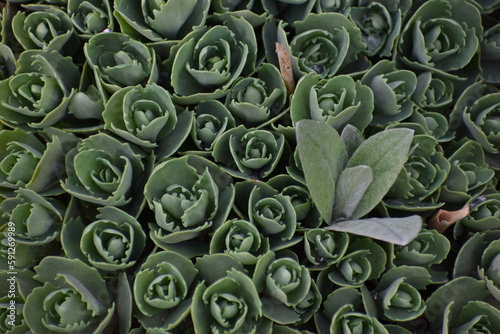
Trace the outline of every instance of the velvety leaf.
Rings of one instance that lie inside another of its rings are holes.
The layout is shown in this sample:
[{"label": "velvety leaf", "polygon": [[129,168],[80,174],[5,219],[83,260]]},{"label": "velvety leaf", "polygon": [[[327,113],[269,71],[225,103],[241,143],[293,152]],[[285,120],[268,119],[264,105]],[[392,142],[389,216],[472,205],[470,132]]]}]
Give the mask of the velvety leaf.
[{"label": "velvety leaf", "polygon": [[347,160],[347,152],[345,146],[338,133],[330,126],[316,121],[308,120],[302,120],[297,123],[297,138],[299,154],[307,185],[313,199],[324,220],[330,223],[332,216],[332,211],[334,203],[335,191],[336,184]]},{"label": "velvety leaf", "polygon": [[343,218],[348,219],[352,218],[352,215],[360,202],[369,186],[373,180],[373,174],[372,169],[368,166],[360,165],[353,167],[344,169],[340,175],[337,183],[334,206],[333,217],[335,219]]},{"label": "velvety leaf", "polygon": [[413,130],[401,128],[403,129],[392,129],[380,132],[370,137],[362,143],[349,160],[346,166],[347,168],[361,165],[365,165],[371,167],[373,174],[373,181],[368,187],[361,201],[351,216],[354,218],[360,218],[368,213],[381,201],[383,197],[389,190],[394,182],[407,159],[413,135]]},{"label": "velvety leaf", "polygon": [[373,218],[353,220],[349,220],[333,224],[327,227],[325,229],[347,232],[359,235],[365,236],[399,245],[406,245],[416,237],[421,230],[423,221],[420,216],[416,215],[402,218]]}]

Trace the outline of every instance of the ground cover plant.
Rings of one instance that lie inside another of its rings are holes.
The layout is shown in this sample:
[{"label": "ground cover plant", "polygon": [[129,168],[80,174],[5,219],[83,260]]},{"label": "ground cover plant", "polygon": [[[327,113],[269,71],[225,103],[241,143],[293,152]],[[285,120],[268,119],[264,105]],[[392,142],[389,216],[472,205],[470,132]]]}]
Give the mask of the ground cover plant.
[{"label": "ground cover plant", "polygon": [[500,327],[500,196],[498,190],[500,158],[500,1],[492,0],[233,0],[19,0],[1,1],[0,74],[0,333],[158,334],[163,333],[316,333],[321,334],[496,333]]}]

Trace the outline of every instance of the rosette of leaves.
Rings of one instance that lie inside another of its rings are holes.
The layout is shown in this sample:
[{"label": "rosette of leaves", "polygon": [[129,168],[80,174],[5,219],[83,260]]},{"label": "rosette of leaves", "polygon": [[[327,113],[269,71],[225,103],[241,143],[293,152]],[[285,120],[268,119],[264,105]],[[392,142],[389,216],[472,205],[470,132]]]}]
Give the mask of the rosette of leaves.
[{"label": "rosette of leaves", "polygon": [[500,229],[500,194],[496,193],[492,193],[479,197],[471,203],[469,215],[455,223],[454,228],[454,232],[455,236],[464,234],[466,232],[475,232]]},{"label": "rosette of leaves", "polygon": [[260,258],[255,267],[253,275],[253,283],[259,294],[261,294],[262,308],[263,316],[279,324],[298,324],[306,322],[319,309],[321,302],[321,296],[314,282],[311,278],[309,270],[304,266],[300,264],[296,254],[288,250],[281,253],[269,252]]},{"label": "rosette of leaves", "polygon": [[476,332],[481,333],[492,333],[496,330],[498,322],[498,307],[490,304],[489,300],[491,296],[485,286],[485,282],[477,280],[471,277],[464,276],[456,278],[445,284],[437,288],[426,301],[427,307],[425,313],[425,317],[430,326],[429,330],[447,333],[471,333]]},{"label": "rosette of leaves", "polygon": [[84,139],[66,155],[66,166],[67,178],[61,182],[62,188],[71,195],[83,201],[100,205],[123,206],[132,202],[132,192],[137,189],[142,181],[146,169],[140,155],[135,152],[128,143],[124,143],[104,133],[98,133]]},{"label": "rosette of leaves", "polygon": [[420,291],[425,289],[428,285],[432,283],[430,274],[425,268],[417,266],[398,266],[390,269],[381,276],[379,281],[375,290],[378,294],[375,302],[381,310],[385,318],[394,321],[407,321],[415,319],[422,315],[426,309],[426,305]]},{"label": "rosette of leaves", "polygon": [[496,87],[480,83],[476,83],[465,90],[456,103],[450,118],[450,125],[454,131],[458,130],[465,129],[466,136],[472,138],[481,145],[486,153],[492,155],[492,160],[500,164],[494,156],[500,152],[500,127],[498,123],[498,118],[500,115],[500,92]]},{"label": "rosette of leaves", "polygon": [[500,272],[499,268],[500,264],[500,234],[498,230],[487,230],[487,231],[475,233],[472,237],[465,242],[457,256],[455,262],[453,276],[455,278],[463,276],[471,276],[482,280],[486,283],[486,287],[496,300],[500,302]]},{"label": "rosette of leaves", "polygon": [[189,134],[192,125],[193,113],[186,110],[181,110],[172,102],[170,93],[163,88],[153,83],[144,87],[139,85],[125,87],[113,94],[106,104],[103,114],[104,128],[111,131],[125,140],[141,147],[147,151],[156,148],[157,160],[163,159],[176,152],[180,146]]},{"label": "rosette of leaves", "polygon": [[33,277],[44,285],[35,288],[27,297],[23,309],[26,323],[32,331],[41,333],[60,332],[98,333],[108,331],[115,309],[115,305],[110,296],[105,282],[96,269],[85,264],[79,260],[51,256],[43,259],[35,269],[36,275]]},{"label": "rosette of leaves", "polygon": [[446,272],[442,270],[438,270],[436,265],[441,264],[447,257],[451,248],[450,242],[446,237],[435,230],[422,229],[422,231],[406,246],[396,245],[397,246],[390,245],[389,253],[391,266],[420,266],[426,268],[431,275],[434,283],[447,281]]},{"label": "rosette of leaves", "polygon": [[244,265],[255,265],[259,257],[268,252],[270,248],[268,238],[263,236],[257,227],[252,223],[248,221],[239,219],[232,219],[223,223],[214,233],[210,242],[210,254],[227,253]]},{"label": "rosette of leaves", "polygon": [[[370,293],[364,285],[360,290],[350,287],[343,287],[336,289],[328,294],[324,301],[323,306],[320,311],[315,314],[314,320],[319,333],[322,334],[366,333],[381,334],[388,334],[390,333],[380,322],[377,318],[377,312],[376,305],[373,304],[373,298],[369,295]],[[396,333],[407,333],[400,330]]]},{"label": "rosette of leaves", "polygon": [[[448,142],[454,138],[455,134],[450,130],[449,125],[448,118],[441,113],[437,112],[427,112],[417,109],[403,122],[405,127],[415,130],[415,133],[421,135],[425,134],[433,137],[440,143]],[[402,125],[399,123],[394,123],[394,125],[388,125],[397,127]]]},{"label": "rosette of leaves", "polygon": [[[484,31],[483,36],[480,47],[481,49],[480,57],[481,77],[486,83],[496,84],[500,83],[500,73],[498,70],[498,64],[500,60],[498,55],[500,51],[500,43],[497,42],[500,36],[500,23],[497,23]],[[497,3],[500,5],[500,2]]]},{"label": "rosette of leaves", "polygon": [[245,77],[254,72],[257,58],[257,41],[253,27],[243,18],[230,17],[222,24],[210,28],[206,26],[192,32],[187,35],[171,49],[169,58],[163,63],[168,77],[164,80],[169,82],[174,93],[174,101],[183,104],[195,104],[205,100],[223,98],[228,92],[229,88],[239,76]]},{"label": "rosette of leaves", "polygon": [[67,12],[71,22],[81,37],[87,39],[96,34],[101,32],[114,30],[114,23],[112,13],[112,7],[109,0],[100,1],[94,0],[67,0]]},{"label": "rosette of leaves", "polygon": [[312,229],[308,229],[304,235],[304,248],[305,254],[308,260],[312,265],[309,269],[312,270],[323,270],[335,264],[343,258],[347,250],[349,243],[349,235],[344,232],[329,231],[323,229],[316,228]]},{"label": "rosette of leaves", "polygon": [[35,246],[44,245],[53,241],[58,237],[60,232],[64,213],[66,208],[60,201],[52,198],[44,198],[32,190],[21,188],[16,191],[17,197],[6,199],[0,203],[0,208],[9,221],[15,224],[16,243],[31,246]]},{"label": "rosette of leaves", "polygon": [[84,48],[84,53],[88,64],[94,73],[96,82],[102,95],[106,96],[105,91],[109,92],[110,95],[123,87],[141,84],[151,84],[156,82],[158,78],[158,70],[156,62],[156,54],[153,49],[123,33],[111,32],[96,34],[85,43]]},{"label": "rosette of leaves", "polygon": [[387,261],[387,255],[382,247],[370,238],[359,238],[351,242],[348,247],[343,256],[331,266],[325,269],[320,271],[317,281],[321,292],[331,291],[334,286],[340,286],[360,288],[366,281],[377,278],[384,272]]},{"label": "rosette of leaves", "polygon": [[269,179],[266,183],[278,191],[281,195],[290,197],[291,202],[294,209],[297,223],[297,229],[308,228],[316,228],[320,226],[322,222],[321,215],[316,207],[306,186],[289,175],[285,174],[280,174]]},{"label": "rosette of leaves", "polygon": [[11,48],[8,45],[2,44],[0,46],[0,80],[6,79],[14,74],[16,70],[17,66],[17,62],[16,58],[13,53]]},{"label": "rosette of leaves", "polygon": [[154,223],[150,223],[150,237],[161,249],[177,251],[186,256],[191,257],[208,252],[208,244],[200,240],[209,233],[214,231],[226,221],[234,199],[234,189],[231,178],[216,165],[202,157],[189,155],[180,158],[176,158],[162,162],[154,169],[145,186],[144,193],[148,206],[154,213]]},{"label": "rosette of leaves", "polygon": [[250,221],[265,237],[269,238],[271,246],[273,250],[289,247],[290,245],[301,241],[295,234],[297,227],[296,213],[289,196],[283,195],[266,183],[247,180],[242,182],[236,183],[235,187],[236,191],[235,196],[235,209],[239,215]]},{"label": "rosette of leaves", "polygon": [[80,76],[80,72],[78,68],[69,57],[64,57],[56,51],[31,50],[23,52],[19,57],[16,74],[0,82],[0,121],[10,127],[18,127],[27,130],[40,129],[54,125],[65,116],[69,102],[77,87]]},{"label": "rosette of leaves", "polygon": [[207,100],[199,103],[194,109],[194,117],[193,124],[191,128],[191,137],[196,148],[204,152],[211,152],[215,143],[225,131],[234,127],[236,123],[234,117],[222,103],[216,100]]},{"label": "rosette of leaves", "polygon": [[417,77],[417,84],[411,98],[417,105],[422,113],[429,112],[438,112],[440,113],[451,107],[451,106],[454,101],[454,87],[453,82],[449,79],[440,77],[436,73],[429,71],[421,72]]},{"label": "rosette of leaves", "polygon": [[222,134],[215,144],[213,150],[212,155],[216,161],[222,164],[227,172],[234,176],[242,178],[251,178],[260,179],[268,177],[276,168],[282,156],[285,146],[285,140],[284,135],[265,129],[246,128],[243,124],[239,126],[228,130]]},{"label": "rosette of leaves", "polygon": [[441,188],[440,201],[457,204],[463,204],[469,201],[470,199],[483,193],[494,176],[494,172],[485,161],[485,156],[483,148],[478,142],[465,138],[457,142],[452,142],[445,152],[451,167],[447,177]]},{"label": "rosette of leaves", "polygon": [[137,307],[137,311],[135,315],[145,329],[169,331],[177,327],[189,314],[192,301],[192,293],[191,289],[198,271],[190,260],[175,252],[166,251],[162,251],[148,256],[146,260],[141,266],[134,279],[133,292],[135,303]]},{"label": "rosette of leaves", "polygon": [[439,145],[436,139],[428,135],[413,135],[412,148],[406,161],[396,180],[387,194],[384,201],[385,205],[391,208],[395,208],[406,211],[418,211],[423,212],[435,209],[443,204],[438,202],[441,186],[446,179],[450,168],[450,162],[445,158]]},{"label": "rosette of leaves", "polygon": [[406,67],[421,71],[430,71],[437,72],[441,76],[453,79],[463,76],[475,80],[479,74],[477,56],[480,42],[482,38],[483,30],[480,12],[473,4],[464,0],[432,0],[424,3],[412,14],[402,31],[397,50],[397,55],[399,59]]},{"label": "rosette of leaves", "polygon": [[226,333],[255,333],[258,331],[264,333],[270,333],[270,330],[266,331],[259,330],[258,328],[262,318],[262,304],[255,286],[251,278],[241,271],[233,268],[221,273],[218,279],[201,282],[196,288],[194,292],[191,310],[191,315],[194,329],[196,333],[215,333],[219,334]]},{"label": "rosette of leaves", "polygon": [[144,39],[151,42],[160,43],[167,41],[176,41],[181,39],[189,33],[205,25],[210,4],[209,0],[195,0],[187,2],[178,0],[163,0],[159,1],[145,0],[138,1],[128,0],[116,0],[114,3],[114,14],[120,26],[121,31],[134,38],[139,39]]},{"label": "rosette of leaves", "polygon": [[67,13],[61,9],[51,6],[25,5],[24,8],[28,11],[18,11],[12,19],[12,32],[17,40],[25,50],[34,49],[54,50],[62,53],[71,54],[78,50],[80,44],[76,34],[75,29]]},{"label": "rosette of leaves", "polygon": [[267,24],[264,28],[264,39],[268,61],[278,63],[275,54],[275,41],[286,47],[291,52],[291,60],[294,76],[299,78],[310,72],[315,72],[324,78],[330,78],[343,71],[349,66],[359,71],[365,68],[357,63],[364,58],[360,55],[366,48],[361,36],[361,31],[350,20],[340,13],[325,13],[317,14],[309,13],[305,19],[294,23],[295,34],[289,43],[283,25]]},{"label": "rosette of leaves", "polygon": [[382,57],[390,57],[395,49],[396,43],[400,33],[403,21],[412,4],[412,0],[403,0],[394,2],[387,0],[372,1],[364,0],[351,1],[349,17],[361,30],[363,40],[367,47],[366,54],[371,57],[375,56]]},{"label": "rosette of leaves", "polygon": [[146,243],[146,236],[140,223],[133,217],[127,213],[115,207],[108,206],[98,208],[98,213],[93,221],[86,224],[78,217],[71,217],[65,222],[62,233],[62,244],[65,252],[69,258],[77,258],[104,272],[108,272],[122,270],[132,267],[140,260]]},{"label": "rosette of leaves", "polygon": [[373,120],[370,125],[382,124],[386,124],[403,120],[411,115],[416,108],[415,102],[411,99],[417,86],[417,77],[415,73],[409,70],[401,69],[397,69],[395,61],[383,60],[378,62],[365,73],[360,82],[373,90],[374,100]]},{"label": "rosette of leaves", "polygon": [[347,16],[349,15],[351,5],[351,1],[349,0],[318,0],[315,4],[314,11],[318,13],[327,12],[337,12]]},{"label": "rosette of leaves", "polygon": [[76,137],[71,134],[64,133],[61,131],[47,129],[41,133],[47,137],[47,142],[41,141],[39,137],[30,132],[25,132],[18,128],[13,130],[0,130],[0,180],[0,193],[5,197],[12,197],[16,196],[14,190],[21,188],[27,188],[41,195],[56,195],[62,192],[59,181],[64,176],[64,162],[65,154],[76,145],[77,141]]},{"label": "rosette of leaves", "polygon": [[311,0],[263,0],[262,5],[264,9],[268,15],[285,21],[293,24],[297,21],[302,20],[310,13],[314,6],[315,1]]},{"label": "rosette of leaves", "polygon": [[323,81],[321,76],[314,73],[309,73],[300,79],[295,90],[291,100],[290,116],[293,123],[295,124],[302,119],[310,119],[326,123],[340,131],[348,124],[355,126],[362,133],[372,120],[372,115],[374,104],[374,96],[372,90],[367,86],[362,84],[359,80],[355,81],[352,77],[345,75],[338,75]]},{"label": "rosette of leaves", "polygon": [[236,120],[244,124],[248,127],[257,126],[269,121],[277,116],[284,106],[287,98],[286,87],[280,72],[273,64],[264,63],[256,70],[255,77],[246,77],[237,79],[229,90],[225,100],[225,104],[228,109]]}]

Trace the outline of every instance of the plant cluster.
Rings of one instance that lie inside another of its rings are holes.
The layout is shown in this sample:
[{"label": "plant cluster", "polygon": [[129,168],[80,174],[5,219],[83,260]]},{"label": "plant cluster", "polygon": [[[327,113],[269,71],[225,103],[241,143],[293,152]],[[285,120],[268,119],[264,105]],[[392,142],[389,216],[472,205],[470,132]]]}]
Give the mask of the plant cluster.
[{"label": "plant cluster", "polygon": [[329,334],[494,333],[500,328],[500,196],[498,190],[500,161],[500,0],[79,0],[12,0],[0,4],[0,333],[32,333],[131,334],[190,333]]}]

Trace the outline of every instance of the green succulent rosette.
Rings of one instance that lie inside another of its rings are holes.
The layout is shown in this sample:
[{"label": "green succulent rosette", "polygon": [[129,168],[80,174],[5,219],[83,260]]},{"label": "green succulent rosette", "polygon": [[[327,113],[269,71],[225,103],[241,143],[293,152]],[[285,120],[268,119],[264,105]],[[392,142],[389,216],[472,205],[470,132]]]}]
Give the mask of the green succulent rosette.
[{"label": "green succulent rosette", "polygon": [[385,251],[381,246],[371,239],[367,238],[360,238],[351,242],[341,259],[326,269],[320,271],[317,280],[319,289],[323,293],[339,286],[360,288],[366,281],[379,277],[384,272],[387,261],[387,255]]},{"label": "green succulent rosette", "polygon": [[249,220],[265,237],[269,238],[271,249],[275,250],[287,247],[300,241],[300,237],[295,235],[298,223],[296,219],[296,213],[290,197],[279,193],[276,189],[265,183],[248,180],[242,182],[236,183],[235,187],[236,191],[235,198],[235,209],[241,217]]},{"label": "green succulent rosette", "polygon": [[427,269],[434,283],[439,283],[447,281],[447,272],[440,267],[438,267],[449,255],[451,248],[450,242],[446,237],[435,230],[428,230],[424,228],[410,243],[404,246],[398,245],[390,245],[392,252],[389,253],[391,266],[419,266]]},{"label": "green succulent rosette", "polygon": [[339,232],[316,228],[314,229],[308,229],[304,235],[304,249],[306,257],[311,264],[310,270],[323,270],[333,265],[341,260],[344,256],[348,248],[349,242],[349,235],[345,232]]},{"label": "green succulent rosette", "polygon": [[206,0],[193,0],[188,2],[176,0],[163,0],[159,1],[147,0],[136,1],[130,0],[116,0],[114,3],[114,14],[120,26],[121,31],[134,38],[141,39],[157,43],[180,40],[190,32],[204,26],[207,18],[210,1]]},{"label": "green succulent rosette", "polygon": [[450,171],[446,179],[441,188],[440,201],[456,204],[464,204],[474,197],[482,194],[495,174],[494,172],[485,161],[485,155],[482,146],[477,142],[465,138],[458,142],[454,142],[449,146],[445,152],[451,165]]},{"label": "green succulent rosette", "polygon": [[136,190],[145,175],[146,168],[139,154],[135,152],[128,143],[124,143],[104,133],[99,133],[84,139],[66,155],[66,166],[67,178],[61,182],[62,188],[71,195],[83,201],[99,205],[123,206],[132,202],[132,191]]},{"label": "green succulent rosette", "polygon": [[128,86],[134,86],[140,84],[151,84],[157,82],[159,73],[155,51],[151,48],[125,34],[116,32],[103,32],[95,35],[87,41],[84,46],[84,53],[88,64],[94,73],[96,83],[102,95],[104,96],[113,94],[121,88]]},{"label": "green succulent rosette", "polygon": [[102,116],[105,122],[104,127],[125,140],[141,147],[146,151],[156,149],[157,159],[163,159],[176,152],[183,142],[189,135],[191,129],[193,114],[186,109],[181,111],[172,101],[170,93],[160,86],[153,83],[145,86],[128,86],[117,91],[107,102]]},{"label": "green succulent rosette", "polygon": [[255,286],[251,278],[244,273],[235,269],[226,271],[224,276],[208,284],[204,282],[200,283],[196,288],[194,292],[191,310],[191,315],[194,329],[196,333],[215,333],[219,334],[226,333],[255,333],[260,332],[258,328],[262,318],[262,304]]},{"label": "green succulent rosette", "polygon": [[412,142],[412,149],[406,162],[391,188],[385,197],[384,203],[387,207],[407,211],[418,211],[422,212],[434,210],[444,204],[438,202],[441,186],[445,181],[451,168],[450,163],[444,156],[441,148],[435,138],[428,135],[414,135]]},{"label": "green succulent rosette", "polygon": [[337,130],[341,132],[346,125],[350,124],[354,126],[362,132],[369,125],[372,120],[372,114],[374,106],[374,96],[372,90],[367,86],[347,75],[338,75],[326,80],[322,80],[322,77],[314,73],[309,73],[300,79],[295,90],[291,100],[290,116],[294,125],[301,119],[311,119],[329,124]]},{"label": "green succulent rosette", "polygon": [[295,211],[295,215],[297,223],[297,229],[310,228],[316,228],[320,226],[322,222],[321,215],[316,207],[306,186],[289,175],[285,174],[279,174],[266,181],[270,186],[278,191],[281,195],[289,197]]},{"label": "green succulent rosette", "polygon": [[299,324],[305,322],[319,309],[321,301],[321,296],[315,285],[307,268],[299,263],[297,255],[290,251],[285,251],[281,253],[269,252],[260,258],[255,267],[253,275],[253,282],[259,294],[263,305],[262,310],[264,316],[276,323],[283,324]]},{"label": "green succulent rosette", "polygon": [[391,268],[381,276],[379,281],[375,290],[378,294],[377,298],[375,301],[385,317],[392,321],[407,321],[415,319],[419,317],[424,313],[426,306],[424,299],[419,290],[424,290],[428,285],[432,283],[430,274],[425,268],[417,266],[400,266]]},{"label": "green succulent rosette", "polygon": [[210,254],[226,253],[230,255],[244,265],[255,265],[259,257],[268,252],[270,248],[268,238],[263,236],[262,234],[254,224],[248,221],[239,219],[232,219],[223,223],[214,233],[210,242]]},{"label": "green succulent rosette", "polygon": [[450,141],[456,136],[450,129],[448,119],[443,113],[439,112],[430,112],[422,111],[417,109],[413,111],[409,118],[405,119],[404,126],[408,128],[414,129],[416,134],[426,134],[435,138],[438,143],[445,143]]},{"label": "green succulent rosette", "polygon": [[208,252],[208,242],[205,243],[205,237],[214,231],[226,221],[234,198],[234,188],[230,177],[217,166],[204,158],[198,156],[190,155],[164,161],[155,167],[145,186],[144,192],[147,203],[154,214],[154,222],[150,223],[150,237],[161,249],[178,251],[185,256],[191,257]]},{"label": "green succulent rosette", "polygon": [[63,248],[66,254],[70,258],[77,258],[104,272],[109,272],[127,269],[137,264],[141,257],[146,244],[146,235],[141,225],[136,218],[121,210],[111,206],[106,207],[99,207],[97,216],[90,222],[84,221],[79,217],[69,217],[65,223],[62,232],[61,239]]},{"label": "green succulent rosette", "polygon": [[492,333],[497,329],[498,315],[498,306],[490,303],[491,296],[485,286],[485,282],[468,276],[465,276],[456,278],[445,284],[437,288],[426,301],[427,307],[424,314],[428,324],[428,331],[447,333]]},{"label": "green succulent rosette", "polygon": [[175,328],[189,315],[192,302],[192,288],[198,271],[194,266],[192,262],[176,252],[165,251],[161,251],[148,256],[146,260],[141,266],[135,277],[133,285],[133,291],[134,299],[137,309],[135,316],[145,329],[153,331],[157,330],[168,331]]},{"label": "green succulent rosette", "polygon": [[34,49],[54,50],[66,54],[71,54],[79,49],[79,42],[73,25],[70,18],[66,12],[53,6],[24,5],[27,11],[18,11],[12,18],[12,31],[15,37],[25,50]]},{"label": "green succulent rosette", "polygon": [[284,135],[272,131],[261,129],[247,129],[244,124],[223,133],[217,142],[215,143],[212,155],[215,161],[222,164],[227,172],[236,177],[261,179],[269,176],[276,168],[281,158],[285,147],[285,140]]},{"label": "green succulent rosette", "polygon": [[75,146],[78,140],[75,136],[52,129],[47,129],[41,133],[48,140],[46,143],[32,133],[17,129],[11,130],[5,129],[0,131],[0,182],[0,194],[5,197],[16,197],[14,191],[21,188],[27,188],[42,196],[57,195],[62,193],[59,181],[65,175],[64,158],[66,153]]},{"label": "green succulent rosette", "polygon": [[371,57],[375,56],[382,57],[389,57],[393,54],[402,26],[403,21],[412,4],[411,0],[390,1],[388,0],[370,1],[366,0],[351,1],[349,17],[360,29],[362,33],[362,38],[367,47],[366,54]]},{"label": "green succulent rosette", "polygon": [[478,232],[490,230],[496,230],[500,229],[500,194],[496,193],[486,194],[486,195],[477,197],[470,205],[470,212],[468,216],[458,221],[454,226],[454,235],[457,237],[468,232]]},{"label": "green succulent rosette", "polygon": [[500,302],[500,277],[499,273],[500,251],[499,230],[489,230],[476,233],[465,242],[457,256],[455,262],[453,277],[471,276],[482,280],[486,283],[486,287],[494,298]]},{"label": "green succulent rosette", "polygon": [[188,34],[177,44],[172,48],[169,57],[163,64],[166,72],[166,77],[162,78],[168,83],[175,94],[174,101],[180,104],[195,104],[207,99],[218,99],[227,95],[229,88],[239,76],[246,77],[255,71],[257,57],[257,41],[253,27],[243,18],[231,17],[221,25],[210,27],[203,27]]},{"label": "green succulent rosette", "polygon": [[450,117],[450,127],[455,131],[464,130],[466,136],[473,139],[482,146],[486,154],[491,155],[492,164],[499,165],[500,163],[496,157],[500,151],[500,132],[498,124],[498,119],[500,108],[500,92],[496,87],[482,83],[476,83],[465,90],[457,101]]},{"label": "green succulent rosette", "polygon": [[265,21],[268,15],[262,7],[261,1],[249,0],[236,0],[232,1],[220,0],[210,1],[210,8],[209,12],[210,14],[207,21],[211,24],[218,22],[222,22],[232,16],[241,17],[245,18],[251,25],[257,28],[261,26]]},{"label": "green succulent rosette", "polygon": [[93,0],[67,0],[67,13],[78,35],[84,39],[88,39],[92,36],[101,32],[114,30],[114,23],[112,13],[112,3],[108,0],[101,1]]},{"label": "green succulent rosette", "polygon": [[116,307],[110,296],[105,282],[96,269],[88,266],[79,260],[50,256],[44,258],[35,269],[36,275],[33,277],[44,285],[35,288],[26,298],[23,310],[28,327],[34,332],[45,333],[57,332],[102,333],[106,332],[112,325],[111,321]]},{"label": "green succulent rosette", "polygon": [[417,75],[417,84],[411,98],[417,105],[422,113],[429,112],[437,112],[441,113],[451,107],[454,101],[454,87],[453,83],[450,79],[439,77],[435,72],[425,71]]},{"label": "green succulent rosette", "polygon": [[46,244],[55,240],[59,235],[65,210],[65,205],[53,198],[45,198],[33,191],[23,188],[16,190],[17,196],[13,198],[8,198],[0,203],[0,207],[7,219],[15,225],[16,243],[31,246],[37,246]]},{"label": "green succulent rosette", "polygon": [[432,71],[437,73],[441,76],[453,79],[464,77],[475,80],[479,74],[477,56],[483,32],[480,12],[473,4],[464,0],[432,0],[424,3],[413,13],[403,28],[399,42],[397,56],[404,66],[420,71]]},{"label": "green succulent rosette", "polygon": [[363,60],[362,54],[366,47],[362,40],[361,31],[350,20],[340,13],[326,13],[316,14],[310,13],[303,20],[294,22],[295,34],[292,40],[288,41],[283,25],[277,25],[270,22],[264,28],[264,40],[268,61],[278,64],[275,52],[275,41],[286,47],[291,52],[291,61],[294,75],[297,79],[311,72],[315,72],[324,78],[330,78],[345,71],[350,66],[360,71],[365,68],[357,63]]},{"label": "green succulent rosette", "polygon": [[69,57],[64,57],[56,51],[30,50],[22,53],[17,60],[18,67],[14,75],[0,82],[0,121],[6,125],[13,128],[17,127],[27,130],[36,130],[54,125],[65,117],[69,102],[77,87],[80,73],[78,68]]},{"label": "green succulent rosette", "polygon": [[225,104],[228,109],[236,120],[248,127],[258,126],[275,118],[279,115],[287,99],[287,94],[284,81],[278,69],[273,64],[263,63],[256,71],[254,77],[248,77],[238,78],[233,84],[225,100]]},{"label": "green succulent rosette", "polygon": [[397,69],[395,61],[381,60],[371,67],[363,76],[361,80],[362,84],[368,86],[373,92],[374,100],[373,119],[370,125],[385,124],[401,121],[410,116],[416,108],[415,102],[411,99],[417,86],[417,78],[414,72],[404,69]]},{"label": "green succulent rosette", "polygon": [[[328,293],[324,301],[323,306],[314,316],[315,323],[318,330],[319,334],[337,334],[360,333],[387,334],[391,333],[377,320],[377,310],[369,291],[364,285],[360,290],[352,287],[342,287]],[[402,334],[407,332],[400,331],[396,333]]]},{"label": "green succulent rosette", "polygon": [[16,58],[13,53],[12,49],[8,45],[2,44],[0,46],[0,80],[6,79],[14,74],[16,70],[17,66],[17,62]]},{"label": "green succulent rosette", "polygon": [[196,148],[202,152],[207,152],[208,154],[212,151],[216,141],[218,140],[225,131],[235,127],[236,126],[236,122],[233,116],[225,106],[220,102],[216,100],[208,100],[198,103],[194,109],[194,115],[193,124],[191,128],[191,138]]},{"label": "green succulent rosette", "polygon": [[[492,84],[496,84],[500,83],[500,73],[498,70],[498,64],[500,60],[498,56],[500,50],[500,46],[498,42],[500,35],[500,23],[496,23],[496,24],[486,29],[483,34],[483,38],[480,46],[481,50],[480,59],[481,74],[481,78],[486,82]],[[497,3],[500,5],[500,2]]]}]

